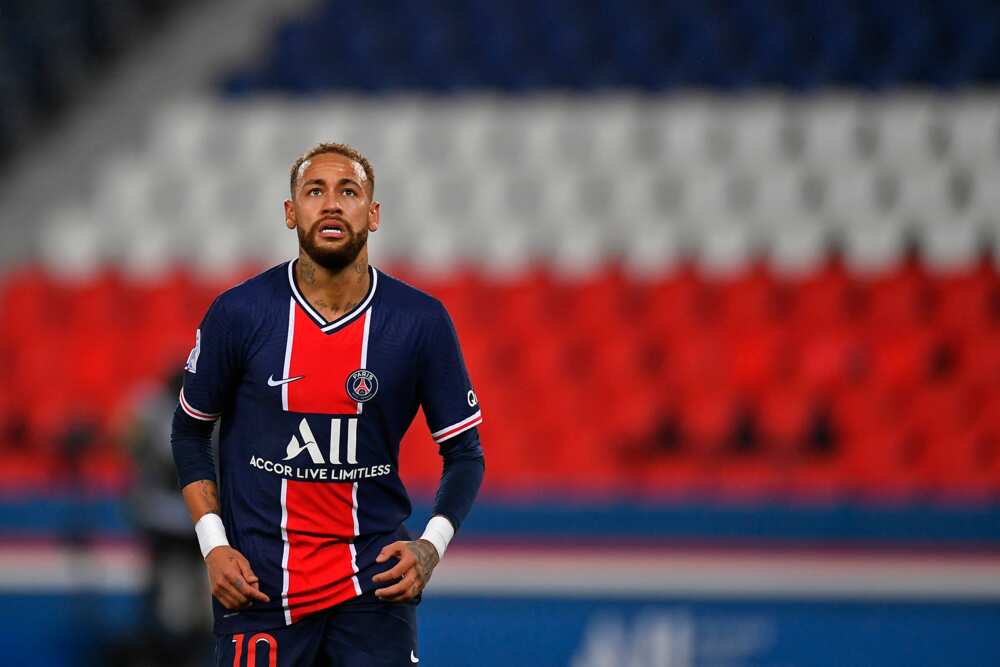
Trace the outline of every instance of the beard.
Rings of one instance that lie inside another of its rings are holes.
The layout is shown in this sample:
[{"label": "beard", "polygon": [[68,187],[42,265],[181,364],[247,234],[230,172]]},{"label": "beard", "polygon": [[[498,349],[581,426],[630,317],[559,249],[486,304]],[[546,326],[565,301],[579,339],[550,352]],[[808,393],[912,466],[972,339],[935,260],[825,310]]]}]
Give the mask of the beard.
[{"label": "beard", "polygon": [[363,228],[358,234],[348,228],[344,230],[346,242],[335,248],[321,247],[317,244],[316,239],[320,227],[318,223],[314,228],[316,230],[315,234],[296,228],[300,246],[315,263],[332,272],[338,272],[353,263],[367,242],[368,230]]}]

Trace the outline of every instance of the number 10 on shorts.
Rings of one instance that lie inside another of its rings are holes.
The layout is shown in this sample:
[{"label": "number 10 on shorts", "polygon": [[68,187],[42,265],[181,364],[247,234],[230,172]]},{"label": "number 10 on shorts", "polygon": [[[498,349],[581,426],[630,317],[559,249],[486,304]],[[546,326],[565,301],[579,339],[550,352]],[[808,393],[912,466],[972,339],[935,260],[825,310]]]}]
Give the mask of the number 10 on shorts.
[{"label": "number 10 on shorts", "polygon": [[[258,664],[256,663],[258,647],[261,643],[265,643],[268,656],[268,667],[276,667],[278,658],[277,651],[277,641],[273,636],[267,633],[261,632],[250,637],[248,644],[248,653],[246,667],[254,667]],[[242,660],[245,633],[234,634],[232,640],[235,645],[235,652],[232,667],[244,667]]]}]

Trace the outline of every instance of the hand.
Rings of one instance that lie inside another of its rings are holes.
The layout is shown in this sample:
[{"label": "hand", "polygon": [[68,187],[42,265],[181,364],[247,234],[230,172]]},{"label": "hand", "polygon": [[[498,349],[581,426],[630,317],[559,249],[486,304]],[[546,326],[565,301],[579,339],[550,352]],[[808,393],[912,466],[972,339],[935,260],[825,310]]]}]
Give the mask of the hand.
[{"label": "hand", "polygon": [[375,595],[380,599],[393,602],[406,602],[418,597],[430,579],[433,571],[440,559],[437,550],[431,542],[423,539],[412,541],[398,541],[384,547],[376,558],[377,563],[385,562],[390,558],[397,558],[399,562],[390,569],[373,576],[373,581],[377,583],[399,580],[396,584],[375,590]]},{"label": "hand", "polygon": [[213,596],[227,609],[233,610],[249,607],[253,601],[269,602],[270,598],[260,590],[259,579],[252,570],[248,561],[240,552],[229,546],[218,546],[210,551],[205,559]]}]

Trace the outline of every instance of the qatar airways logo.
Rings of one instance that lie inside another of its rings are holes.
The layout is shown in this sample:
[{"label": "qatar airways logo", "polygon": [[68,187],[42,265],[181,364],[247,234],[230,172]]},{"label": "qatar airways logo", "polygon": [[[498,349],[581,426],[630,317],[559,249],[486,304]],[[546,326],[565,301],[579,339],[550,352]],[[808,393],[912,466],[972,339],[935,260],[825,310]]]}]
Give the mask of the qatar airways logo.
[{"label": "qatar airways logo", "polygon": [[[306,418],[300,421],[297,434],[292,435],[285,449],[286,456],[278,462],[251,455],[250,465],[255,468],[287,478],[311,481],[351,481],[390,474],[392,468],[388,464],[347,468],[315,467],[328,465],[335,466],[349,465],[357,466],[357,417],[335,417],[331,419],[330,439],[326,458]],[[303,453],[313,465],[303,466]],[[343,453],[347,456],[342,461]]]}]

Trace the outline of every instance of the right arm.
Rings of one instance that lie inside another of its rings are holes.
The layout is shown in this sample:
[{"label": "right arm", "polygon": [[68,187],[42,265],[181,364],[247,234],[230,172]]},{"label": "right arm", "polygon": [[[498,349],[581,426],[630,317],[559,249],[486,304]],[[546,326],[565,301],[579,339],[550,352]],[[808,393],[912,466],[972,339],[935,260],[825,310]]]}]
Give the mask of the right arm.
[{"label": "right arm", "polygon": [[211,445],[211,435],[227,395],[234,389],[239,373],[239,346],[236,342],[231,319],[218,298],[210,308],[197,332],[196,343],[185,366],[184,383],[172,424],[171,441],[173,456],[184,501],[191,515],[208,572],[212,593],[226,609],[244,608],[256,600],[268,603],[269,597],[260,591],[259,580],[243,555],[229,545],[221,518],[221,511]]},{"label": "right arm", "polygon": [[[212,594],[229,610],[248,607],[254,599],[268,603],[269,597],[260,590],[259,581],[246,558],[237,550],[229,546],[221,520],[221,511],[211,452],[211,434],[214,423],[196,420],[178,408],[174,418],[171,440],[184,500],[194,523],[208,572]],[[207,478],[206,470],[211,470],[211,479]]]}]

